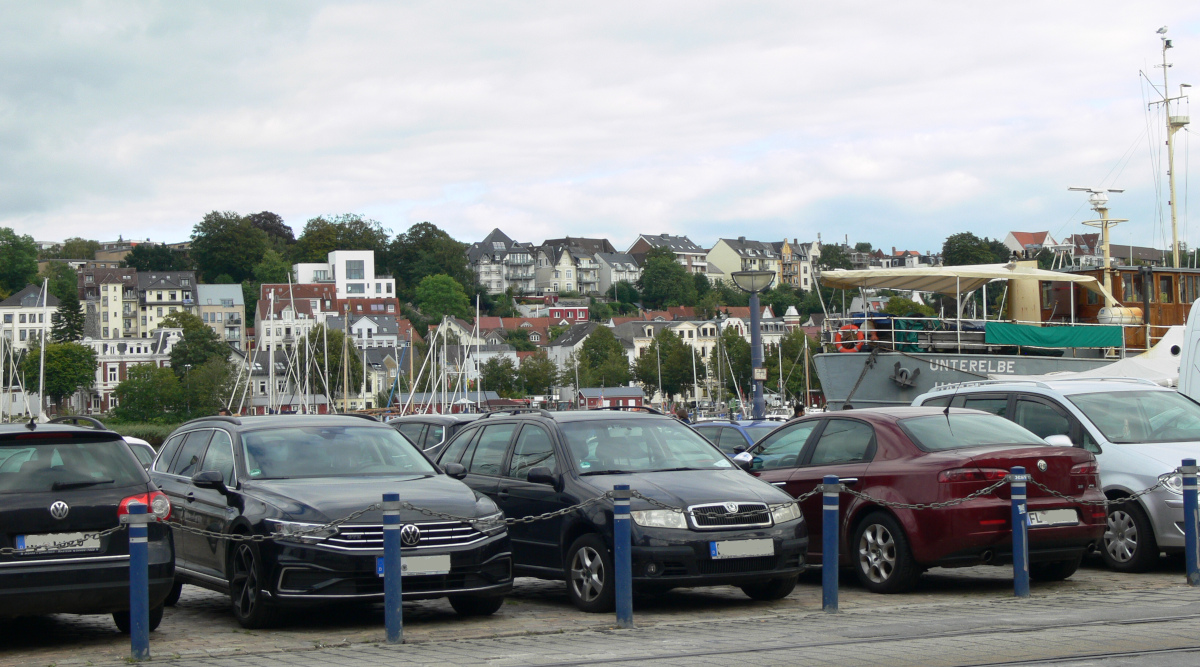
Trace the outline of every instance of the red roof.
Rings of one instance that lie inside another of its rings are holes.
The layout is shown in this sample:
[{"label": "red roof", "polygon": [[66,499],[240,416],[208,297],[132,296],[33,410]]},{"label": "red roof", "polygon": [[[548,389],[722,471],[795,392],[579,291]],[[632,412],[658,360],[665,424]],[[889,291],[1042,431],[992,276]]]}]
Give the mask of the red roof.
[{"label": "red roof", "polygon": [[1022,248],[1032,245],[1038,246],[1046,244],[1046,240],[1048,233],[1046,230],[1041,232],[1011,232],[1013,237]]},{"label": "red roof", "polygon": [[749,307],[750,306],[742,307],[722,306],[718,308],[722,312],[728,313],[730,317],[747,318],[751,318],[751,311]]}]

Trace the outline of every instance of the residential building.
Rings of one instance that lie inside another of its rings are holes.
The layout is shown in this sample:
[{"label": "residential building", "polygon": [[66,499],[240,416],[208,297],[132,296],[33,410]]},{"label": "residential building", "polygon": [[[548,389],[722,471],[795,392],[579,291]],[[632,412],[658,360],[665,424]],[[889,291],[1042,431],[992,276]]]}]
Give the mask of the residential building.
[{"label": "residential building", "polygon": [[335,285],[331,283],[318,284],[262,284],[255,312],[255,319],[252,340],[248,341],[248,349],[258,349],[259,343],[281,345],[288,336],[294,341],[297,335],[295,329],[300,329],[304,335],[313,327],[323,322],[326,316],[337,313],[338,302]]},{"label": "residential building", "polygon": [[91,413],[107,413],[117,406],[117,400],[114,394],[117,385],[128,377],[128,371],[137,366],[149,364],[159,367],[170,367],[170,351],[183,335],[182,328],[158,328],[141,338],[134,338],[123,340],[110,340],[86,338],[81,343],[92,348],[96,352],[97,366],[94,386],[84,393],[86,410]]},{"label": "residential building", "polygon": [[467,250],[468,260],[480,283],[491,293],[496,294],[504,292],[511,287],[517,293],[533,293],[535,289],[535,265],[537,251],[531,243],[522,243],[514,241],[497,228],[493,230],[483,241],[472,244]]},{"label": "residential building", "polygon": [[[287,350],[277,348],[272,350],[259,350],[252,353],[248,362],[250,383],[247,395],[234,404],[235,411],[243,415],[253,415],[305,413],[328,414],[331,407],[318,379],[312,377],[306,391],[303,380],[298,385],[294,373],[288,373],[292,362]],[[340,397],[334,397],[334,412],[341,409]]]},{"label": "residential building", "polygon": [[0,333],[18,350],[27,350],[33,345],[39,344],[43,337],[49,339],[59,301],[53,294],[48,294],[43,301],[42,286],[30,284],[0,303]]},{"label": "residential building", "polygon": [[555,321],[566,321],[571,323],[584,322],[589,319],[589,307],[587,299],[560,299],[551,304],[548,308],[549,318]]},{"label": "residential building", "polygon": [[710,266],[717,266],[726,277],[737,271],[760,270],[771,271],[779,275],[781,268],[780,254],[774,244],[750,240],[743,236],[736,239],[719,239],[707,255],[707,261]]},{"label": "residential building", "polygon": [[149,332],[158,328],[157,322],[169,314],[180,311],[194,313],[196,308],[194,296],[197,282],[194,271],[179,271],[175,272],[136,272],[138,296],[138,305],[140,310],[139,327],[141,337],[148,338]]},{"label": "residential building", "polygon": [[224,341],[244,351],[248,350],[245,328],[245,308],[243,291],[241,284],[231,284],[209,285],[202,284],[196,286],[197,313],[203,322],[207,325]]},{"label": "residential building", "polygon": [[395,280],[389,276],[377,274],[374,252],[367,250],[339,250],[328,253],[328,263],[301,263],[293,265],[294,278],[298,284],[334,284],[338,299],[374,298],[395,298]]},{"label": "residential building", "polygon": [[1023,258],[1033,258],[1041,249],[1059,245],[1047,230],[1039,232],[1009,232],[1003,242],[1010,252],[1018,254]]},{"label": "residential building", "polygon": [[131,268],[121,268],[102,262],[91,262],[77,275],[79,296],[85,315],[84,335],[91,338],[107,340],[139,337],[149,330],[141,321],[145,318],[141,313],[138,272]]},{"label": "residential building", "polygon": [[638,262],[633,255],[626,253],[596,253],[595,258],[599,265],[599,284],[598,291],[602,294],[607,294],[610,288],[618,282],[625,281],[632,284],[637,282],[641,275],[641,270]]},{"label": "residential building", "polygon": [[[1168,251],[1150,247],[1110,244],[1110,256],[1116,265],[1131,266],[1135,265],[1164,266],[1168,265]],[[1068,251],[1078,266],[1092,266],[1097,267],[1103,265],[1103,250],[1100,245],[1100,233],[1087,233],[1085,234],[1074,234],[1064,239],[1063,245],[1069,247]]]},{"label": "residential building", "polygon": [[639,387],[613,387],[611,388],[581,388],[577,390],[576,403],[580,408],[592,409],[615,406],[633,406],[640,407],[644,405],[645,397],[643,390]]},{"label": "residential building", "polygon": [[585,322],[573,325],[556,339],[545,346],[547,357],[557,365],[560,371],[565,370],[568,366],[568,362],[572,355],[578,355],[586,338],[601,324],[594,322]]},{"label": "residential building", "polygon": [[[397,321],[395,315],[365,314],[350,314],[349,318],[350,324],[350,339],[356,348],[360,349],[375,348],[396,348],[402,344],[407,345],[407,340],[401,341]],[[324,319],[330,331],[346,331],[346,316],[331,316]]]},{"label": "residential building", "polygon": [[704,274],[708,272],[707,251],[696,244],[686,236],[675,236],[668,234],[641,234],[638,238],[625,253],[633,256],[639,265],[643,263],[645,255],[653,248],[666,247],[675,253],[677,261],[691,272]]},{"label": "residential building", "polygon": [[535,279],[535,289],[540,294],[576,291],[586,294],[600,292],[600,266],[594,255],[598,253],[616,253],[608,239],[596,239],[567,237],[562,239],[548,239],[538,249]]}]

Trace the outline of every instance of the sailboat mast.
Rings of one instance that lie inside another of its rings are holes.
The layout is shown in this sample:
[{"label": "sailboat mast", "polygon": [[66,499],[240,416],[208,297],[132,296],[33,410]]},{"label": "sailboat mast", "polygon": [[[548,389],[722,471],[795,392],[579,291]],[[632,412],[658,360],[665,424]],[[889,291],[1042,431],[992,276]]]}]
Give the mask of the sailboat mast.
[{"label": "sailboat mast", "polygon": [[1162,39],[1163,101],[1167,127],[1167,169],[1169,188],[1169,201],[1172,235],[1173,266],[1179,269],[1181,260],[1178,233],[1176,202],[1176,192],[1174,162],[1174,144],[1173,139],[1176,132],[1186,126],[1189,120],[1187,116],[1172,116],[1171,111],[1171,101],[1177,102],[1186,98],[1182,94],[1172,99],[1169,93],[1168,70],[1172,65],[1167,62],[1167,50],[1172,48],[1172,41],[1164,37]]},{"label": "sailboat mast", "polygon": [[44,393],[45,381],[45,358],[46,336],[46,307],[48,288],[48,279],[44,279],[42,297],[41,334],[39,377],[39,421],[45,421],[44,413],[45,411],[45,397]]}]

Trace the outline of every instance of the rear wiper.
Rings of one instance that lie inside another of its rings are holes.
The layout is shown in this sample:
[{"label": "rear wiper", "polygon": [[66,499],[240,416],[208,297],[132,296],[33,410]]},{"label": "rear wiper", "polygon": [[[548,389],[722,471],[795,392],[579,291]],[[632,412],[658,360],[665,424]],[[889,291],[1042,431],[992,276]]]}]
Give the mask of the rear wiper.
[{"label": "rear wiper", "polygon": [[596,470],[594,471],[588,471],[580,473],[580,476],[598,475],[607,474],[634,474],[638,472],[645,472],[643,471],[617,470]]},{"label": "rear wiper", "polygon": [[102,484],[112,483],[115,481],[111,479],[104,480],[94,480],[70,482],[54,482],[51,487],[52,490],[60,490],[85,487]]}]

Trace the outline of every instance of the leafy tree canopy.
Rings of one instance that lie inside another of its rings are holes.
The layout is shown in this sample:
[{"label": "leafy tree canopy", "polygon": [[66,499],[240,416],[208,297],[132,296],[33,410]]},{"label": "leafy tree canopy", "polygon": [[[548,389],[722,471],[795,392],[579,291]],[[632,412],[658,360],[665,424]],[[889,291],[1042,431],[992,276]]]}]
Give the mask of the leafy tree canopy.
[{"label": "leafy tree canopy", "polygon": [[188,313],[178,312],[160,320],[160,327],[167,326],[163,324],[176,315],[186,316],[178,325],[170,324],[184,328],[183,337],[172,348],[170,355],[171,365],[176,375],[182,378],[192,369],[197,368],[213,359],[218,359],[223,362],[228,360],[231,353],[229,345],[223,342],[215,331],[201,321],[197,316]]},{"label": "leafy tree canopy", "polygon": [[529,331],[525,329],[511,329],[505,331],[505,342],[513,346],[516,351],[533,351],[538,348],[529,340]]},{"label": "leafy tree canopy", "polygon": [[679,264],[672,253],[667,248],[655,248],[648,253],[643,263],[643,271],[637,285],[644,307],[651,309],[660,309],[672,306],[695,306],[697,299],[696,283],[685,267]]},{"label": "leafy tree canopy", "polygon": [[902,296],[890,296],[886,306],[882,311],[885,313],[902,316],[910,315],[916,313],[924,317],[934,317],[938,314],[933,308],[927,305],[918,303],[909,298]]},{"label": "leafy tree canopy", "polygon": [[609,290],[608,297],[620,303],[631,304],[638,302],[640,297],[636,287],[628,281],[622,280],[612,285]]},{"label": "leafy tree canopy", "polygon": [[0,286],[9,294],[16,293],[34,280],[38,273],[38,247],[33,238],[27,235],[17,235],[13,229],[0,226]]},{"label": "leafy tree canopy", "polygon": [[633,364],[633,378],[642,385],[648,394],[652,394],[658,390],[660,383],[665,396],[669,397],[690,392],[693,384],[693,368],[697,381],[705,377],[706,368],[699,352],[683,342],[679,335],[667,327],[662,327],[655,337],[653,343]]},{"label": "leafy tree canopy", "polygon": [[829,245],[827,246],[822,246],[818,262],[821,269],[852,269],[853,265],[846,253],[841,246],[835,245]]},{"label": "leafy tree canopy", "polygon": [[113,416],[120,421],[149,422],[174,422],[177,418],[175,414],[182,399],[182,392],[179,381],[170,368],[165,368],[150,364],[141,364],[128,369],[126,379],[117,385],[114,392],[118,405],[113,410]]},{"label": "leafy tree canopy", "polygon": [[[45,353],[45,396],[60,405],[63,399],[72,395],[78,391],[92,387],[94,383],[97,364],[95,351],[91,347],[72,342],[47,343]],[[30,392],[36,392],[39,385],[40,349],[37,345],[32,345],[22,362],[21,369],[25,386]]]},{"label": "leafy tree canopy", "polygon": [[524,392],[518,376],[518,370],[511,358],[505,355],[497,355],[488,359],[480,368],[483,390],[496,391],[501,397],[514,398],[522,396]]},{"label": "leafy tree canopy", "polygon": [[98,241],[74,237],[65,240],[60,246],[41,252],[40,259],[81,259],[94,260],[100,245]]},{"label": "leafy tree canopy", "polygon": [[1009,256],[1009,250],[1002,242],[992,240],[988,238],[980,238],[970,232],[964,232],[951,235],[944,242],[942,252],[943,263],[947,266],[998,263],[1007,263]]},{"label": "leafy tree canopy", "polygon": [[416,304],[428,321],[439,321],[446,315],[467,319],[471,319],[473,315],[468,298],[461,285],[448,275],[438,274],[424,277],[416,288],[415,298]]},{"label": "leafy tree canopy", "polygon": [[274,248],[268,248],[261,259],[253,268],[253,276],[255,281],[259,283],[287,283],[291,270],[291,265]]},{"label": "leafy tree canopy", "polygon": [[447,275],[457,282],[467,294],[475,293],[475,276],[469,265],[466,255],[467,245],[457,241],[432,223],[423,222],[412,226],[405,233],[397,235],[388,248],[386,264],[397,281],[398,291],[412,299],[417,287],[426,277],[439,274]]},{"label": "leafy tree canopy", "polygon": [[292,258],[295,263],[312,263],[327,262],[329,253],[338,250],[370,250],[381,254],[387,249],[389,230],[383,228],[380,222],[355,214],[344,214],[334,216],[313,218],[307,222],[302,233],[292,248]]},{"label": "leafy tree canopy", "polygon": [[872,253],[874,250],[872,244],[868,242],[859,242],[855,244],[854,248],[856,252],[867,253]]},{"label": "leafy tree canopy", "polygon": [[78,275],[72,267],[64,262],[52,261],[47,263],[46,268],[37,275],[37,284],[41,284],[43,280],[49,280],[49,291],[61,301],[70,295],[74,295],[78,303]]},{"label": "leafy tree canopy", "polygon": [[557,378],[557,366],[554,361],[550,360],[544,351],[539,351],[535,354],[525,357],[521,362],[518,372],[519,380],[526,395],[549,393]]},{"label": "leafy tree canopy", "polygon": [[258,213],[251,214],[246,217],[252,226],[266,233],[273,242],[278,241],[288,245],[296,241],[292,228],[285,224],[281,216],[269,211],[263,211]]},{"label": "leafy tree canopy", "polygon": [[122,266],[136,269],[140,271],[180,271],[191,270],[193,266],[188,254],[183,252],[174,250],[164,245],[155,245],[141,244],[134,247],[125,257],[122,261]]},{"label": "leafy tree canopy", "polygon": [[223,274],[228,276],[236,283],[252,277],[252,268],[263,256],[268,244],[267,234],[254,226],[246,219],[233,212],[221,212],[213,211],[205,216],[193,229],[191,252],[202,282],[208,282]]}]

